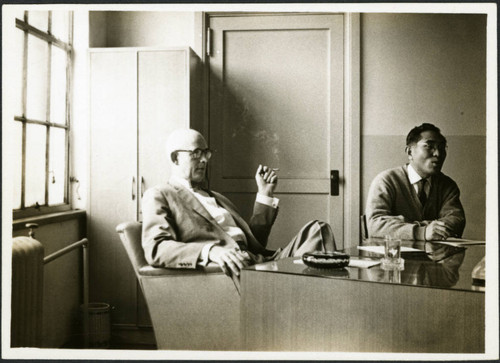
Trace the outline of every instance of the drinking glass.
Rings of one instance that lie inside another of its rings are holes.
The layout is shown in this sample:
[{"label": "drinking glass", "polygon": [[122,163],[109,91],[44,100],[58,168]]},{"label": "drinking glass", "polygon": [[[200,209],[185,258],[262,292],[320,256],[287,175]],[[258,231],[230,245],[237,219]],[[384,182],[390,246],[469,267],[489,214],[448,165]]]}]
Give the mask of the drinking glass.
[{"label": "drinking glass", "polygon": [[401,239],[393,238],[389,236],[385,238],[384,245],[384,257],[382,260],[382,268],[388,270],[404,270],[404,261],[401,257]]}]

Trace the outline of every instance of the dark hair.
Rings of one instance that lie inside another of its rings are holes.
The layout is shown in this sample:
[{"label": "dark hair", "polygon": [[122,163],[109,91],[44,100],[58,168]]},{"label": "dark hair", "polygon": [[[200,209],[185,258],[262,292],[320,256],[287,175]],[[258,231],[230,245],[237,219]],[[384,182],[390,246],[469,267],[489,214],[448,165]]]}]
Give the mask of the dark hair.
[{"label": "dark hair", "polygon": [[417,126],[412,129],[408,134],[406,140],[406,145],[409,146],[417,142],[422,138],[420,134],[426,131],[433,131],[439,134],[443,139],[446,143],[446,138],[441,134],[440,129],[432,124],[428,123],[423,123],[419,126]]}]

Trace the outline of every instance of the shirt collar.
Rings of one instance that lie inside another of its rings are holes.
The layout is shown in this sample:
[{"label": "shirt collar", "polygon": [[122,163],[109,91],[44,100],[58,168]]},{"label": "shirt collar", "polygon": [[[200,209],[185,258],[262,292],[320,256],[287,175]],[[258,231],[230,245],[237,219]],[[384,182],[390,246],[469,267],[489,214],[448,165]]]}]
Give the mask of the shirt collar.
[{"label": "shirt collar", "polygon": [[174,184],[180,185],[190,190],[193,190],[191,183],[189,180],[185,179],[175,175],[172,175],[170,178],[170,182]]},{"label": "shirt collar", "polygon": [[[408,175],[410,183],[413,185],[417,183],[422,179],[423,179],[415,170],[410,163],[409,165],[408,163],[407,171],[408,169]],[[430,186],[432,177],[428,177],[427,180]]]}]

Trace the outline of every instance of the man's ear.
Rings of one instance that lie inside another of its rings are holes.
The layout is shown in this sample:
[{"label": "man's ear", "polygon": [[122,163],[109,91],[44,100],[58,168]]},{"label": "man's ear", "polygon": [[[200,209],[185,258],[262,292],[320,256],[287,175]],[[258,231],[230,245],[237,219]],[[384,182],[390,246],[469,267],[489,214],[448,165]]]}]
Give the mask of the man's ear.
[{"label": "man's ear", "polygon": [[176,164],[177,164],[177,154],[176,152],[172,152],[170,155],[171,159],[172,162]]},{"label": "man's ear", "polygon": [[411,146],[408,146],[408,144],[405,148],[405,152],[406,152],[409,158],[411,158],[412,157],[412,153]]}]

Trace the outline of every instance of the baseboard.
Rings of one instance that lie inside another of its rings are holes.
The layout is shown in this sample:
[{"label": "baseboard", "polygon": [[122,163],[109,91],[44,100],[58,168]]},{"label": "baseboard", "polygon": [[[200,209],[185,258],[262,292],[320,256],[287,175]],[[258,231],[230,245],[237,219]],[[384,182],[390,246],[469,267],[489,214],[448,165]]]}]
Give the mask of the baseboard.
[{"label": "baseboard", "polygon": [[111,349],[156,349],[156,343],[153,330],[151,326],[140,326],[128,324],[113,324],[111,327]]}]

